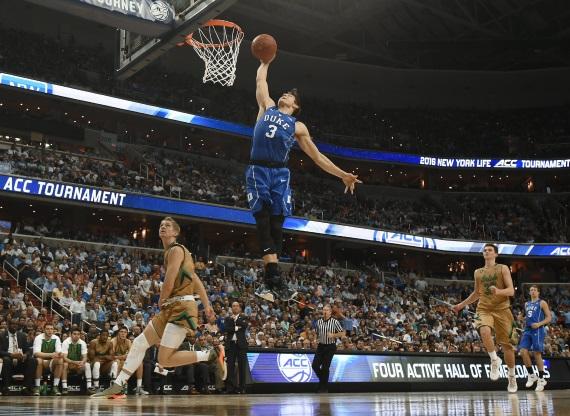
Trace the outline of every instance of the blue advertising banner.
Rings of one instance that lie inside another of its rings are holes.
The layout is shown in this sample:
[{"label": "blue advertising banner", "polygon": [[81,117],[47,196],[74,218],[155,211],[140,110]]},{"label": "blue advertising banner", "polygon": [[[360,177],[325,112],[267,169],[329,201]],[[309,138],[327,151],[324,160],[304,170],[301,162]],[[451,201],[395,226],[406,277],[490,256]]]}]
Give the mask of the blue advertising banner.
[{"label": "blue advertising banner", "polygon": [[[0,174],[0,192],[23,194],[57,200],[67,200],[90,205],[125,208],[150,212],[200,218],[223,222],[254,225],[255,221],[249,210],[147,195],[44,180]],[[420,236],[377,229],[323,222],[296,217],[287,217],[284,224],[285,230],[304,232],[309,234],[347,238],[363,241],[434,251],[458,253],[481,253],[485,243],[476,241],[450,240]],[[548,244],[516,244],[498,243],[499,255],[538,257],[558,256],[570,257],[570,245]]]},{"label": "blue advertising banner", "polygon": [[[145,104],[118,98],[35,80],[10,74],[0,73],[0,85],[24,89],[40,93],[66,98],[154,117],[162,119],[166,119],[194,126],[215,130],[234,135],[251,137],[253,133],[252,127],[216,119]],[[548,160],[502,159],[437,157],[376,151],[343,147],[316,141],[317,146],[321,152],[334,156],[367,161],[389,163],[436,168],[467,169],[570,169],[570,158]]]}]

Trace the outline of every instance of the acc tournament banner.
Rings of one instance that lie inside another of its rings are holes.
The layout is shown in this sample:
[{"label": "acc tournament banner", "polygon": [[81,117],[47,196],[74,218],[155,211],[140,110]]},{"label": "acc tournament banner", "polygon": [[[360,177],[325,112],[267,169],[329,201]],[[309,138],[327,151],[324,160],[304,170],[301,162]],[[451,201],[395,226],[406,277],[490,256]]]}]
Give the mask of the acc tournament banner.
[{"label": "acc tournament banner", "polygon": [[[489,382],[490,369],[489,358],[483,357],[434,356],[351,354],[336,354],[333,358],[330,369],[330,382],[366,382],[389,383],[394,382],[447,383],[451,382],[468,383]],[[252,381],[256,383],[318,383],[318,378],[311,368],[314,353],[247,352]],[[545,359],[545,379],[561,382],[570,382],[570,370],[565,361],[561,365],[551,366],[551,360]],[[525,380],[528,376],[525,366],[520,363],[516,365],[516,378]],[[508,376],[507,366],[503,365],[500,371],[500,378],[505,380]]]},{"label": "acc tournament banner", "polygon": [[[252,127],[155,106],[58,85],[5,73],[0,73],[0,85],[24,89],[36,92],[132,112],[158,118],[170,120],[194,126],[221,131],[226,133],[240,136],[251,137],[253,133]],[[498,169],[565,169],[570,168],[570,159],[534,160],[503,158],[499,159],[438,157],[385,152],[371,150],[348,148],[321,142],[316,142],[321,152],[335,156],[361,160],[439,168]],[[99,3],[116,3],[120,0],[79,0],[84,2]],[[146,1],[150,3],[165,3],[162,1]],[[130,2],[140,4],[142,0],[133,1]]]},{"label": "acc tournament banner", "polygon": [[[50,199],[74,201],[88,206],[92,205],[123,208],[206,219],[223,222],[254,225],[255,221],[249,210],[204,203],[188,201],[92,187],[9,175],[0,175],[0,191],[40,197]],[[464,253],[481,253],[485,242],[454,240],[447,240],[369,228],[316,221],[295,217],[287,217],[283,227],[288,230],[320,235],[347,238],[363,241],[381,243],[433,251]],[[513,256],[570,256],[570,246],[551,244],[506,244],[498,243],[499,254]]]}]

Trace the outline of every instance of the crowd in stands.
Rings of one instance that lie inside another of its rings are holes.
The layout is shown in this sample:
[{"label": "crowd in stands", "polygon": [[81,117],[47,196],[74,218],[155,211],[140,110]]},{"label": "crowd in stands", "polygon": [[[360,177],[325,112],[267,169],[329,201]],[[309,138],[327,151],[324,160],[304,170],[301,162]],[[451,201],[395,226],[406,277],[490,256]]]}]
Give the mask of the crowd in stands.
[{"label": "crowd in stands", "polygon": [[[465,312],[457,316],[446,306],[436,300],[457,303],[468,296],[473,287],[457,283],[440,286],[430,286],[423,276],[412,271],[399,273],[392,279],[382,279],[362,271],[352,273],[326,266],[322,267],[295,267],[286,275],[289,287],[303,293],[300,304],[293,307],[274,307],[256,302],[248,302],[248,298],[242,296],[246,312],[251,317],[252,327],[250,345],[259,347],[314,348],[315,334],[312,326],[315,316],[314,310],[327,303],[335,306],[347,333],[341,340],[340,349],[371,351],[442,352],[461,352],[478,353],[484,350],[473,324],[472,316]],[[560,325],[551,325],[546,348],[550,353],[568,356],[568,322],[570,315],[569,289],[552,286],[542,295],[549,300],[555,312],[554,320]],[[244,260],[228,260],[226,272],[231,272],[247,285],[255,282],[262,271],[258,262]],[[522,308],[527,294],[518,293],[513,306],[513,311],[519,325],[523,323],[524,315]]]},{"label": "crowd in stands", "polygon": [[[315,349],[316,339],[313,325],[323,304],[334,305],[347,333],[339,342],[340,350],[483,353],[483,348],[473,324],[472,316],[464,312],[457,316],[437,299],[454,304],[465,298],[472,289],[461,282],[439,286],[429,284],[421,274],[401,272],[388,279],[372,271],[350,271],[329,266],[319,267],[295,265],[281,271],[289,286],[300,293],[299,302],[269,304],[253,295],[263,269],[259,262],[245,259],[226,258],[215,264],[196,261],[196,271],[203,279],[218,319],[203,323],[196,339],[206,347],[224,333],[224,318],[229,314],[232,300],[239,300],[250,323],[248,338],[250,347],[267,348]],[[85,246],[47,246],[37,241],[14,241],[6,239],[0,245],[0,262],[7,261],[19,271],[21,279],[28,279],[43,290],[45,300],[54,299],[75,314],[72,320],[61,319],[36,303],[21,288],[11,286],[6,272],[2,272],[2,301],[0,305],[0,328],[4,328],[13,319],[18,319],[19,328],[31,339],[40,333],[49,321],[60,336],[68,335],[72,325],[84,320],[92,324],[91,330],[85,329],[87,343],[97,334],[95,326],[113,335],[124,325],[131,335],[137,335],[158,311],[157,303],[164,272],[160,256],[153,253],[130,254],[125,250],[111,247],[96,251]],[[570,338],[570,292],[563,286],[544,287],[541,297],[549,302],[554,317],[545,339],[547,355],[570,357],[568,342]],[[528,295],[519,289],[514,299],[513,312],[519,325],[523,324],[524,316],[522,308]]]},{"label": "crowd in stands", "polygon": [[[371,104],[355,104],[303,97],[304,114],[302,118],[316,138],[344,146],[441,156],[452,155],[505,157],[511,155],[530,157],[557,157],[560,151],[566,149],[570,132],[570,107],[505,111],[433,110],[421,109],[399,110],[380,109]],[[257,110],[253,94],[236,88],[228,89],[205,84],[191,74],[170,72],[158,64],[151,65],[125,82],[116,81],[112,75],[114,65],[112,55],[101,46],[96,47],[77,44],[74,38],[55,39],[45,35],[0,27],[0,36],[5,40],[0,46],[0,70],[38,78],[43,80],[74,85],[124,97],[250,125],[254,123]]]},{"label": "crowd in stands", "polygon": [[[425,196],[420,199],[406,199],[383,193],[382,198],[364,197],[365,192],[357,192],[355,196],[343,194],[341,184],[330,180],[313,178],[308,175],[294,175],[292,180],[294,211],[295,215],[321,220],[359,225],[429,236],[483,240],[526,242],[568,242],[567,207],[568,199],[545,196],[549,203],[538,202],[531,197],[512,198],[508,196],[443,194]],[[131,168],[126,162],[115,160],[102,160],[79,155],[29,147],[13,146],[0,151],[0,162],[8,162],[12,173],[58,181],[97,186],[247,208],[243,174],[245,166],[234,163],[215,163],[210,159],[147,151],[143,151],[144,163]]]},{"label": "crowd in stands", "polygon": [[156,241],[149,241],[141,235],[133,235],[133,231],[129,233],[111,225],[104,227],[98,227],[93,223],[79,224],[71,222],[64,216],[55,215],[51,218],[44,217],[39,219],[32,216],[28,217],[22,217],[15,222],[11,232],[14,234],[21,234],[40,238],[47,237],[70,240],[95,242],[108,245],[118,245],[138,247],[156,247]]}]

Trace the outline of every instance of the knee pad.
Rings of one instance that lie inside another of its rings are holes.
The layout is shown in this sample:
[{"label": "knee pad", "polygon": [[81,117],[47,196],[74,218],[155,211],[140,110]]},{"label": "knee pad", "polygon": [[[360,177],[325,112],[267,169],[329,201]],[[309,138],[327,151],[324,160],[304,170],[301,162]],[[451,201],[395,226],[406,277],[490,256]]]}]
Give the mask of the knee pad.
[{"label": "knee pad", "polygon": [[146,351],[150,346],[144,334],[144,332],[136,337],[132,343],[131,348],[124,363],[123,368],[127,370],[131,374],[135,372],[141,364],[143,362]]}]

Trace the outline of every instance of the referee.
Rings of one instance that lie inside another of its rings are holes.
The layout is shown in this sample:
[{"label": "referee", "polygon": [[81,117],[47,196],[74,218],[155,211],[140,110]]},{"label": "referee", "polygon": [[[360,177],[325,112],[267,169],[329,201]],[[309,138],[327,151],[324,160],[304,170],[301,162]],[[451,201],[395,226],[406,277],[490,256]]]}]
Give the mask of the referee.
[{"label": "referee", "polygon": [[323,317],[317,320],[315,325],[318,339],[318,346],[317,351],[313,360],[312,367],[319,380],[319,392],[324,393],[328,392],[329,369],[334,355],[336,351],[336,339],[345,335],[342,325],[337,319],[331,317],[332,311],[330,305],[325,305],[322,310]]}]

